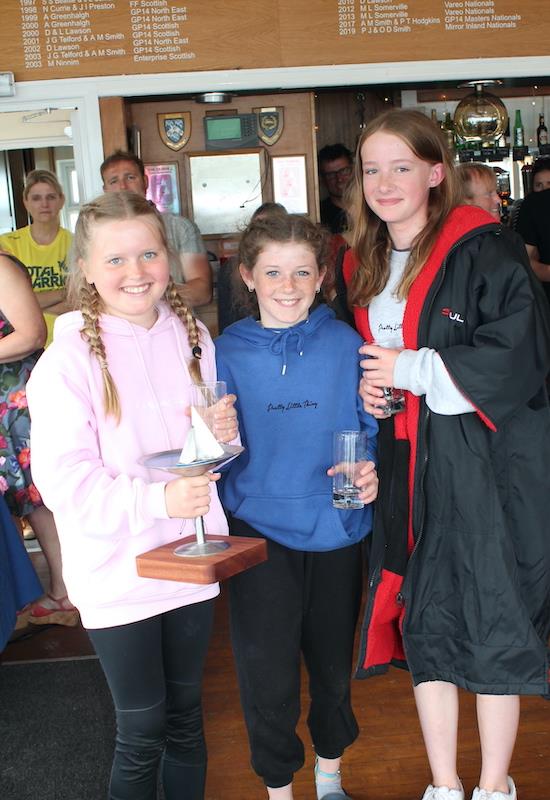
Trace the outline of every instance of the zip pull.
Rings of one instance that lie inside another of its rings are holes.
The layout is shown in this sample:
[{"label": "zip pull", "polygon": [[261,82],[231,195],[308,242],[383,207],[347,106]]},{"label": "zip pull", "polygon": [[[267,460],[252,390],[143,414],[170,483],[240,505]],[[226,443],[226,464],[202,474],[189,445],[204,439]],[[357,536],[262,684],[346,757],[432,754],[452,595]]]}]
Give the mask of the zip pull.
[{"label": "zip pull", "polygon": [[398,592],[396,596],[396,601],[397,605],[403,607],[404,605],[404,598],[401,592]]}]

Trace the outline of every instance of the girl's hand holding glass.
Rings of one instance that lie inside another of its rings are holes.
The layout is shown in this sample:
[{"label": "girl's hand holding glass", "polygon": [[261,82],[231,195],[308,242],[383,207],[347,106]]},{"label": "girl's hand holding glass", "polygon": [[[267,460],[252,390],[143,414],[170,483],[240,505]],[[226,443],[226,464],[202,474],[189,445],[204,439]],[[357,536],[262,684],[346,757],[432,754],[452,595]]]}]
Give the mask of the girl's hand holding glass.
[{"label": "girl's hand holding glass", "polygon": [[380,344],[365,344],[359,350],[360,354],[368,356],[359,363],[363,371],[363,376],[360,382],[359,393],[367,412],[378,418],[385,418],[390,416],[392,412],[387,409],[388,399],[386,390],[393,388],[393,376],[395,363],[401,351],[397,348],[381,346]]},{"label": "girl's hand holding glass", "polygon": [[[359,489],[358,500],[365,505],[369,504],[376,499],[378,491],[378,477],[375,464],[371,461],[365,461],[357,464],[354,483]],[[328,477],[333,477],[338,470],[338,466],[331,466],[327,471]]]},{"label": "girl's hand holding glass", "polygon": [[[227,393],[226,381],[209,381],[191,385],[191,404],[198,412],[218,442],[223,444],[233,441],[238,435],[238,427],[237,414],[234,405],[236,401],[236,395]],[[191,415],[190,407],[186,412]]]},{"label": "girl's hand holding glass", "polygon": [[191,519],[204,516],[208,513],[210,505],[210,489],[209,485],[211,481],[217,481],[220,477],[219,473],[206,472],[202,475],[190,477],[182,477],[169,481],[165,487],[165,499],[168,516],[174,518]]},{"label": "girl's hand holding glass", "polygon": [[235,407],[236,395],[232,394],[227,394],[217,403],[211,409],[213,416],[213,421],[212,430],[217,440],[222,443],[228,443],[237,438],[239,432],[237,414]]}]

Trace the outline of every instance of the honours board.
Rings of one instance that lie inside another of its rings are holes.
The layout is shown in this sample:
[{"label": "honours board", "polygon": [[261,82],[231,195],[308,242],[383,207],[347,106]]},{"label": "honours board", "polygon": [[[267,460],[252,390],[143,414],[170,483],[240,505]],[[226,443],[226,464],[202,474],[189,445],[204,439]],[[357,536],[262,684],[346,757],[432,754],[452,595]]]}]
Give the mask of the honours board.
[{"label": "honours board", "polygon": [[[548,55],[550,51],[550,17],[547,0],[428,0],[269,0],[187,0],[3,0],[2,47],[0,53],[0,69],[14,72],[17,81],[107,75],[365,63],[445,59]],[[185,91],[185,86],[173,86],[173,91]]]}]

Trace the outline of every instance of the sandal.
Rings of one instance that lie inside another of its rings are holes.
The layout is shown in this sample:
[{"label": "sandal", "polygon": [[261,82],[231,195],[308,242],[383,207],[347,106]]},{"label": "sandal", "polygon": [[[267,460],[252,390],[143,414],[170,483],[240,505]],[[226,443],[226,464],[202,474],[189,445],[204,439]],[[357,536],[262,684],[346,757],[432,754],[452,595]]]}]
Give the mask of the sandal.
[{"label": "sandal", "polygon": [[16,623],[14,628],[14,632],[28,626],[31,609],[32,605],[28,603],[21,609],[16,612]]},{"label": "sandal", "polygon": [[30,613],[29,622],[35,625],[57,624],[72,627],[77,626],[79,619],[79,612],[71,603],[66,595],[60,598],[54,598],[49,592],[44,596],[51,601],[51,606],[43,604],[44,598],[33,604]]}]

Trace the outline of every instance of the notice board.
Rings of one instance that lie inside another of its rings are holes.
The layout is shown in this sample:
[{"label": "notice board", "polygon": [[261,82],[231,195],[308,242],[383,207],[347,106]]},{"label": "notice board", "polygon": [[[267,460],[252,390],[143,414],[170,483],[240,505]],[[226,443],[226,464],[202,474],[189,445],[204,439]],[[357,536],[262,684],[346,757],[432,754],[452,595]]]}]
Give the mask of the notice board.
[{"label": "notice board", "polygon": [[[254,0],[102,0],[3,0],[0,71],[13,71],[17,81],[109,75],[405,61],[549,55],[550,49],[550,17],[547,0],[392,0]],[[185,92],[185,86],[173,84],[173,90]]]}]

